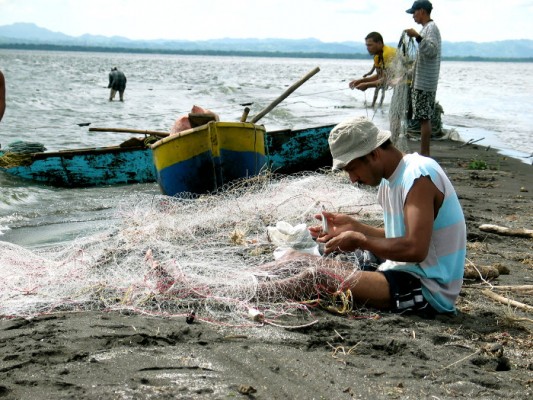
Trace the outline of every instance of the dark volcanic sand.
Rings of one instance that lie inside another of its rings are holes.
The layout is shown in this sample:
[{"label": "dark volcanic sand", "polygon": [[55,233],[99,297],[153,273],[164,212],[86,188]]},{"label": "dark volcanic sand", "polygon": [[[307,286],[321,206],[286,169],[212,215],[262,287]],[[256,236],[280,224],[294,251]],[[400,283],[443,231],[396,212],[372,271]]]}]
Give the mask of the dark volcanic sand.
[{"label": "dark volcanic sand", "polygon": [[[532,311],[523,311],[492,301],[481,292],[489,285],[467,279],[459,301],[457,316],[440,316],[434,319],[383,314],[377,319],[357,319],[316,311],[319,323],[302,330],[291,331],[271,326],[251,328],[231,328],[199,322],[188,325],[183,317],[174,319],[112,313],[60,313],[27,320],[22,319],[0,320],[0,398],[11,399],[293,399],[448,399],[453,398],[512,399],[529,399],[533,397],[533,364]],[[478,225],[487,223],[516,228],[533,228],[533,167],[474,145],[462,146],[455,142],[432,142],[432,155],[445,168],[456,188],[464,208],[468,226],[468,260],[476,266],[506,266],[510,272],[491,282],[495,285],[533,285],[533,240],[481,232]],[[532,306],[531,292],[497,291],[503,295]],[[466,168],[471,160],[484,160],[490,167],[486,170],[470,170]],[[414,150],[419,144],[410,143]]]}]

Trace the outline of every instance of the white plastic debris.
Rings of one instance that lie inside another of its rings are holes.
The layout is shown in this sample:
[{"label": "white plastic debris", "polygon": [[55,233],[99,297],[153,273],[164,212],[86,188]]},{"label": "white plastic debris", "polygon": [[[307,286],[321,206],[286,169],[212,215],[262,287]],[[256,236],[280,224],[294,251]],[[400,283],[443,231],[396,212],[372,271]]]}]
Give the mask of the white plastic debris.
[{"label": "white plastic debris", "polygon": [[320,255],[317,244],[313,239],[305,223],[294,226],[284,221],[278,221],[275,227],[267,227],[268,236],[270,241],[277,246],[274,252],[274,257],[276,260],[282,257],[287,251],[292,249],[302,252],[316,255]]}]

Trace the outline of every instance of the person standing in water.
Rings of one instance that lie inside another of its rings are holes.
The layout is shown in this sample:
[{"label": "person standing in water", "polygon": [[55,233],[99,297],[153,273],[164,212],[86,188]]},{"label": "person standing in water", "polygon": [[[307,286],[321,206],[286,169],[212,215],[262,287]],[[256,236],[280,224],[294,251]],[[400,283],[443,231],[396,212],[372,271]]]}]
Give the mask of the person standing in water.
[{"label": "person standing in water", "polygon": [[5,110],[6,105],[5,98],[6,91],[5,86],[5,79],[3,74],[1,70],[0,73],[0,121],[2,120]]},{"label": "person standing in water", "polygon": [[127,79],[125,75],[122,71],[118,70],[117,67],[113,67],[109,75],[109,83],[108,88],[111,88],[110,94],[109,101],[113,101],[118,90],[120,102],[124,101],[123,97],[126,86]]},{"label": "person standing in water", "polygon": [[441,37],[440,32],[435,22],[431,19],[432,3],[427,0],[416,0],[410,9],[406,10],[407,13],[412,14],[415,22],[424,26],[419,34],[414,28],[405,29],[405,33],[410,37],[414,38],[418,44],[418,51],[414,73],[414,79],[412,87],[412,95],[413,119],[420,121],[421,139],[421,155],[430,156],[430,142],[432,129],[431,122],[435,107],[437,86],[439,77],[441,58]]}]

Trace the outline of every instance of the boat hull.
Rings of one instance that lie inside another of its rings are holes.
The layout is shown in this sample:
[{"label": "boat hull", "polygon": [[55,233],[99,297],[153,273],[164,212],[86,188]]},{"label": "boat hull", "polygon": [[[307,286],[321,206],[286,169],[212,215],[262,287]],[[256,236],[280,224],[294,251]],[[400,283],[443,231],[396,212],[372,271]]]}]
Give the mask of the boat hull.
[{"label": "boat hull", "polygon": [[312,171],[332,165],[332,158],[329,150],[328,139],[330,132],[336,125],[331,125],[293,130],[288,129],[284,130],[267,132],[265,136],[265,144],[267,155],[267,164],[268,168],[275,172],[286,174],[307,171]]},{"label": "boat hull", "polygon": [[266,162],[264,137],[265,133],[265,127],[249,123],[231,122],[211,122],[202,126],[184,131],[160,140],[152,145],[153,159],[157,174],[157,180],[163,193],[172,196],[182,193],[190,193],[201,194],[215,191],[231,181],[256,175],[264,168]]},{"label": "boat hull", "polygon": [[152,150],[148,148],[138,148],[114,146],[110,147],[70,150],[51,152],[36,153],[31,156],[31,161],[26,165],[13,166],[0,169],[11,175],[45,184],[62,187],[85,187],[152,182],[156,181],[156,171],[152,161]]}]

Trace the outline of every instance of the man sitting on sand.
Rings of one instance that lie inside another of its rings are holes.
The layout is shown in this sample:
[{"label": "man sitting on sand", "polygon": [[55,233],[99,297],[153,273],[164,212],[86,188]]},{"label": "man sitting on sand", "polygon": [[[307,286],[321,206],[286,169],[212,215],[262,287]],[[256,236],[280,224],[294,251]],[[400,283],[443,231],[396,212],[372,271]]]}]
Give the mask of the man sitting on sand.
[{"label": "man sitting on sand", "polygon": [[325,245],[325,254],[362,250],[386,261],[379,265],[376,270],[361,270],[349,262],[292,252],[276,263],[280,266],[297,261],[304,267],[298,275],[260,284],[258,296],[267,298],[274,294],[298,300],[308,300],[310,295],[319,296],[350,290],[355,302],[396,312],[413,311],[423,313],[447,313],[455,311],[455,301],[461,290],[466,251],[466,229],[464,217],[456,192],[442,169],[434,160],[417,154],[403,154],[390,141],[390,132],[380,130],[366,118],[354,118],[337,125],[330,134],[329,145],[333,160],[333,168],[345,171],[352,182],[378,187],[378,200],[384,211],[384,229],[367,225],[348,215],[325,212],[316,218],[327,218],[326,233],[320,226],[310,228],[311,235]]}]

